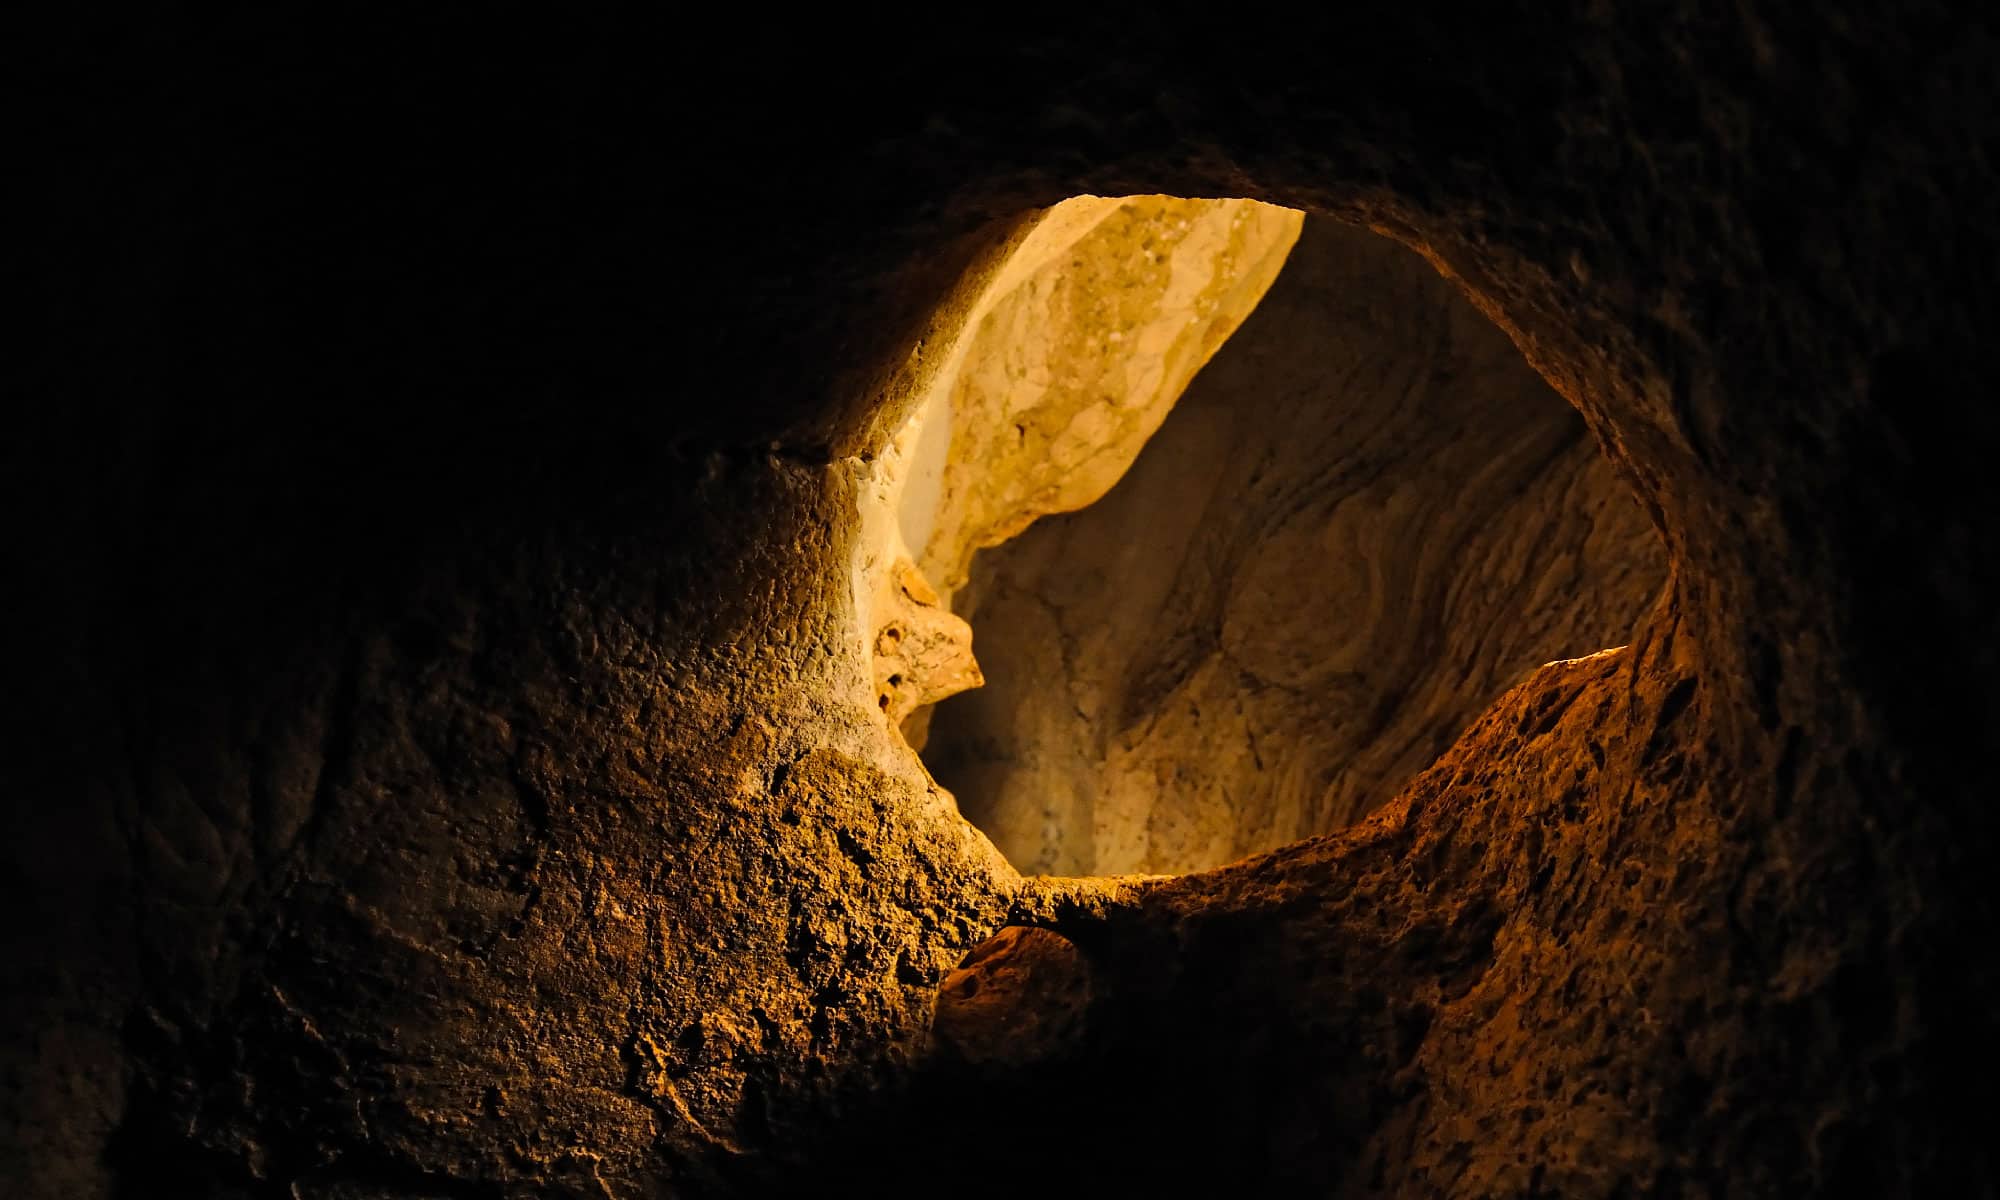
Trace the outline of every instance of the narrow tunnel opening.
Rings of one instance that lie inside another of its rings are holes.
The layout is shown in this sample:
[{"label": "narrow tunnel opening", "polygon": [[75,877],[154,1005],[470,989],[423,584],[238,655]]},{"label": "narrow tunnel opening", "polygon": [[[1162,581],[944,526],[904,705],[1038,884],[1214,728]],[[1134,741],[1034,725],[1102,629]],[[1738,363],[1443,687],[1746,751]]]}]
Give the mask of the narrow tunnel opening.
[{"label": "narrow tunnel opening", "polygon": [[1658,537],[1573,410],[1460,292],[1414,252],[1364,229],[1251,201],[1081,197],[1052,209],[987,289],[928,394],[877,465],[877,527],[865,580],[879,707],[969,819],[1026,874],[1170,874],[1205,869],[1348,825],[1387,801],[1500,694],[1538,665],[1624,643],[1666,575]]}]

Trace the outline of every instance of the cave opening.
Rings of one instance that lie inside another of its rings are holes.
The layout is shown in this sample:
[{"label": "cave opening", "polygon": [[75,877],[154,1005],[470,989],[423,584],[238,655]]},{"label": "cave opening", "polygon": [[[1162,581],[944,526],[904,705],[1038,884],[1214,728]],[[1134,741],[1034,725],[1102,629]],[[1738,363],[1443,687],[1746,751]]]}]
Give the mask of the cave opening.
[{"label": "cave opening", "polygon": [[1067,877],[1200,871],[1343,827],[1373,811],[1440,755],[1475,716],[1537,666],[1625,643],[1667,575],[1658,535],[1575,411],[1458,288],[1413,251],[1371,230],[1250,200],[1082,196],[1048,210],[988,281],[905,421],[871,465],[854,587],[872,650],[877,706],[959,808],[1024,873]]},{"label": "cave opening", "polygon": [[[1346,10],[1074,9],[1061,20],[744,16],[742,30],[608,19],[287,22],[280,12],[57,23],[28,59],[27,353],[9,438],[13,643],[0,1173],[20,1200],[802,1195],[912,1191],[1487,1197],[1992,1195],[2000,1166],[1979,1096],[2000,1056],[1992,746],[2000,743],[2000,410],[1994,408],[2000,38],[1975,6],[1595,5]],[[1614,591],[1585,569],[1631,510],[1594,518],[1595,441],[1660,533],[1672,581],[1633,630],[1557,619]],[[1045,209],[1080,193],[1258,197],[1311,215],[1194,208],[1151,241],[1130,204]],[[990,362],[1004,408],[955,391],[984,328],[1021,334],[1053,310],[1104,316]],[[1401,788],[1482,688],[1543,657],[1574,656],[1528,672]],[[1542,374],[1588,428],[1534,381],[1478,387],[1481,347]],[[1071,379],[1136,403],[1030,406]],[[1253,375],[1259,336],[1302,382]],[[1340,832],[1253,851],[1382,803]],[[1343,264],[1290,309],[1319,252]],[[1127,269],[1188,313],[1113,286]],[[1122,228],[1123,257],[1071,253]],[[1510,395],[1553,425],[1508,425]],[[1271,273],[1254,305],[1227,282]]]}]

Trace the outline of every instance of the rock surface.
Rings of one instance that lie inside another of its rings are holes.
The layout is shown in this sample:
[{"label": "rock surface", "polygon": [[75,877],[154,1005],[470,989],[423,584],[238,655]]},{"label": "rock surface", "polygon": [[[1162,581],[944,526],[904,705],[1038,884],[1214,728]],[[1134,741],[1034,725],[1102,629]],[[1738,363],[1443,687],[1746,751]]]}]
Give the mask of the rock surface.
[{"label": "rock surface", "polygon": [[1124,474],[1194,376],[1259,303],[1299,235],[1301,213],[1246,201],[1139,197],[1074,199],[1051,210],[1045,225],[1084,228],[1061,248],[1039,253],[1033,237],[1006,266],[999,293],[965,334],[931,404],[947,415],[950,433],[929,513],[913,514],[920,567],[948,593],[963,584],[973,553],[1012,537],[1046,514],[1072,511],[1096,501]]},{"label": "rock surface", "polygon": [[1029,1067],[1076,1054],[1088,1038],[1088,1014],[1093,997],[1088,964],[1069,940],[1045,929],[1009,926],[975,948],[940,986],[932,1030],[939,1049],[946,1055],[973,1066]]},{"label": "rock surface", "polygon": [[896,559],[879,582],[874,601],[866,616],[874,631],[872,652],[878,705],[887,723],[898,728],[913,711],[983,683],[982,672],[972,653],[970,625],[943,607],[939,596],[910,559]]},{"label": "rock surface", "polygon": [[874,650],[880,709],[914,746],[922,744],[930,704],[983,683],[965,623],[950,612],[950,598],[977,549],[1004,541],[1040,518],[1095,502],[1126,470],[1194,375],[1263,296],[1298,235],[1302,213],[1248,201],[1138,197],[1074,197],[1040,215],[980,289],[959,332],[913,365],[910,375],[925,380],[922,399],[872,460],[857,501],[859,528],[855,588]]},{"label": "rock surface", "polygon": [[1369,232],[1314,220],[1257,310],[1195,380],[1123,480],[1091,508],[1046,520],[975,560],[971,583],[953,597],[978,639],[987,685],[950,701],[932,717],[923,758],[967,815],[1024,871],[1070,875],[1196,871],[1343,826],[1388,800],[1505,689],[1542,663],[1624,644],[1665,580],[1658,536],[1570,407],[1525,364],[1516,348],[1423,260]]},{"label": "rock surface", "polygon": [[[32,327],[5,453],[10,696],[0,1019],[0,1174],[25,1196],[587,1197],[1020,1190],[1020,1176],[965,1168],[1001,1128],[1055,1180],[1184,1191],[1365,1196],[1983,1196],[1997,1168],[1983,1096],[1999,1060],[1991,746],[2000,742],[2000,442],[1993,30],[1974,6],[1416,3],[1368,12],[1079,9],[968,39],[954,23],[752,14],[710,35],[543,21],[501,47],[499,24],[417,7],[302,29],[273,10],[71,24],[19,56],[48,154],[20,176]],[[1670,584],[1623,654],[1545,669],[1508,694],[1393,803],[1347,831],[1209,873],[1112,886],[1024,881],[962,821],[882,723],[852,576],[866,463],[923,397],[919,347],[953,335],[1032,210],[1080,193],[1249,197],[1384,231],[1438,265],[1578,410],[1663,536]],[[981,940],[1015,923],[1047,923],[1080,950],[1097,998],[1080,1061],[972,1087],[922,1054],[940,983]]]}]

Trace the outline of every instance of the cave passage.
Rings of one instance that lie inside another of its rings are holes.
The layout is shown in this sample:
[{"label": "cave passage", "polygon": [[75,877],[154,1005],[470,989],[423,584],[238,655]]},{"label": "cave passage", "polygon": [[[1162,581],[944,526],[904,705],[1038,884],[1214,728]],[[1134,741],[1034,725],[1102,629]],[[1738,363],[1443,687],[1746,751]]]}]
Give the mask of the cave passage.
[{"label": "cave passage", "polygon": [[891,447],[876,502],[896,512],[866,591],[875,619],[878,704],[970,819],[1024,872],[1065,876],[1202,870],[1344,826],[1386,801],[1500,694],[1538,665],[1624,643],[1665,577],[1659,539],[1572,409],[1460,293],[1417,255],[1369,231],[1250,201],[1083,197],[1053,209],[991,289],[929,397]]},{"label": "cave passage", "polygon": [[929,1194],[1513,1198],[2000,1197],[2000,1149],[1983,1103],[2000,1062],[2000,826],[1991,749],[2000,744],[2000,206],[2000,35],[1988,4],[1828,4],[1310,8],[1070,9],[1060,21],[723,12],[694,38],[679,18],[286,20],[282,11],[38,23],[25,66],[28,326],[8,440],[11,695],[0,1028],[0,1196],[7,1200],[393,1200]]}]

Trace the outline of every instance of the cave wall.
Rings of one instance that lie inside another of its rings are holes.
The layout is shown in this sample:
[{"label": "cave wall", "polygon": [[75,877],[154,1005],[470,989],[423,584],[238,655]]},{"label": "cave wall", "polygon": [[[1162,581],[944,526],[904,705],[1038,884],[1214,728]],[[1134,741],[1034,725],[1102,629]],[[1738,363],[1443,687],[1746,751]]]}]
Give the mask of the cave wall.
[{"label": "cave wall", "polygon": [[[948,594],[963,584],[973,554],[1006,540],[1042,516],[1091,505],[1122,476],[1193,378],[1263,299],[1300,234],[1302,213],[1249,201],[1142,197],[1080,197],[1052,208],[1044,222],[1061,223],[1075,204],[1097,214],[1086,233],[1015,275],[1013,257],[989,304],[965,330],[929,404],[948,425],[933,492],[905,497],[901,517],[919,567]],[[1015,253],[1034,257],[1032,244]]]},{"label": "cave wall", "polygon": [[861,525],[854,585],[864,633],[874,652],[878,701],[888,724],[918,746],[933,702],[983,683],[971,646],[971,631],[950,601],[977,549],[1003,541],[1047,513],[1073,510],[1095,501],[1124,473],[1194,375],[1261,299],[1299,234],[1302,213],[1253,201],[1086,196],[1071,198],[1035,217],[969,306],[957,333],[919,355],[925,386],[915,407],[874,454],[857,503]]},{"label": "cave wall", "polygon": [[1346,825],[1384,803],[1441,753],[1493,698],[1543,663],[1624,644],[1665,581],[1657,535],[1571,408],[1528,367],[1512,344],[1420,258],[1365,230],[1314,220],[1260,306],[1189,387],[1123,480],[1091,508],[1042,520],[1008,543],[982,552],[952,607],[971,624],[986,683],[944,704],[931,719],[923,758],[965,813],[1025,872],[1070,875],[1198,871]]},{"label": "cave wall", "polygon": [[[273,12],[68,20],[22,72],[38,108],[23,246],[37,303],[3,483],[20,577],[6,623],[17,705],[6,810],[5,1167],[25,1195],[703,1195],[838,1178],[979,1190],[965,1152],[994,1130],[985,1096],[1048,1114],[1026,1148],[1142,1148],[1083,1161],[1123,1183],[1383,1195],[1988,1195],[1994,1171],[1980,1095],[1994,1060],[1990,773],[1996,656],[1993,364],[1993,31],[1970,6],[1448,6],[1410,3],[1370,15],[1082,14],[977,48],[930,20],[859,29],[845,13],[713,36],[577,22],[510,33],[431,11],[312,29]],[[922,394],[914,348],[950,333],[1028,211],[1073,194],[1244,195],[1380,229],[1437,264],[1578,410],[1662,533],[1673,583],[1624,654],[1543,671],[1507,695],[1389,807],[1344,834],[1152,887],[1022,881],[947,809],[877,725],[843,576],[857,469]],[[921,1051],[943,970],[1008,921],[1053,926],[1090,962],[1097,1031],[1081,1074],[1030,1063],[970,1087]]]}]

